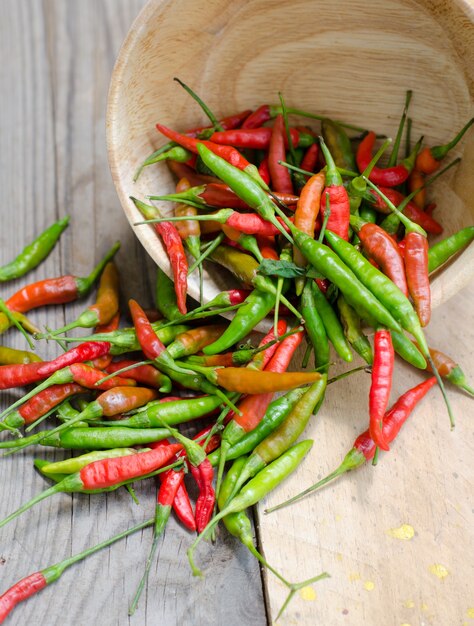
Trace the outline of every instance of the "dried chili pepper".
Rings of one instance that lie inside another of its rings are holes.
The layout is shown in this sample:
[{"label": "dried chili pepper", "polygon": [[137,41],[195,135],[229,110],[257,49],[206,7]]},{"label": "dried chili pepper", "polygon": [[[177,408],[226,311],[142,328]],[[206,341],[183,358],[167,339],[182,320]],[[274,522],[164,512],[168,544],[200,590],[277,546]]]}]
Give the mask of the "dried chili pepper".
[{"label": "dried chili pepper", "polygon": [[394,352],[390,332],[385,329],[377,329],[374,336],[374,361],[372,367],[372,376],[371,386],[369,394],[369,404],[370,422],[369,429],[370,435],[375,444],[383,450],[389,450],[389,446],[383,431],[383,417],[387,408],[391,390],[394,362]]},{"label": "dried chili pepper", "polygon": [[[158,222],[154,224],[154,228],[161,238],[168,255],[174,278],[174,284],[177,300],[177,305],[180,312],[183,316],[186,312],[186,303],[188,263],[181,239],[175,226],[167,221],[165,222]],[[151,206],[144,203],[135,198],[131,198],[138,210],[144,215],[145,219],[149,220],[161,217],[156,207]]]},{"label": "dried chili pepper", "polygon": [[68,226],[70,218],[66,216],[53,224],[38,236],[34,241],[27,245],[24,249],[14,260],[0,268],[0,282],[4,282],[16,279],[24,275],[39,265],[49,254],[54,247],[63,231]]},{"label": "dried chili pepper", "polygon": [[[347,454],[341,464],[337,469],[314,485],[306,489],[297,495],[275,506],[265,510],[265,513],[270,513],[282,508],[299,500],[347,472],[358,468],[368,461],[372,460],[375,454],[376,445],[371,438],[368,430],[357,437],[352,448]],[[383,417],[383,433],[388,443],[392,442],[416,406],[426,394],[436,383],[436,377],[431,377],[403,394]]]}]

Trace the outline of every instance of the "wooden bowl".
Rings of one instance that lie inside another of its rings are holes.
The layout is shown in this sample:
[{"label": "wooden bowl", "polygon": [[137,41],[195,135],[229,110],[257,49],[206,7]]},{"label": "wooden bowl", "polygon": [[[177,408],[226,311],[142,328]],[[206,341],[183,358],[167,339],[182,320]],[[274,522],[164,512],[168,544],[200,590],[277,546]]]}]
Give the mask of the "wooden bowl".
[{"label": "wooden bowl", "polygon": [[[139,239],[156,263],[170,275],[170,266],[164,250],[151,225],[133,226],[143,218],[128,197],[174,192],[174,181],[164,163],[146,168],[136,184],[131,180],[136,169],[147,156],[166,141],[154,130],[157,121],[180,130],[208,122],[195,103],[173,79],[176,75],[196,90],[219,117],[278,100],[278,92],[282,90],[287,104],[394,136],[407,88],[415,92],[410,109],[414,136],[424,135],[427,146],[447,142],[472,115],[472,99],[474,91],[474,9],[468,0],[385,0],[374,3],[349,0],[297,0],[290,2],[255,0],[201,2],[150,0],[133,24],[119,54],[111,80],[107,117],[108,154],[113,178],[125,213]],[[428,195],[437,201],[436,215],[445,227],[443,237],[474,222],[474,133],[471,129],[449,157],[463,156],[462,163],[434,184]],[[447,300],[468,283],[474,273],[474,244],[432,278],[433,308]],[[206,265],[204,302],[231,285],[228,273],[219,266]],[[189,294],[197,299],[200,290],[196,273],[189,280]],[[169,203],[158,205],[165,215],[171,209]]]}]

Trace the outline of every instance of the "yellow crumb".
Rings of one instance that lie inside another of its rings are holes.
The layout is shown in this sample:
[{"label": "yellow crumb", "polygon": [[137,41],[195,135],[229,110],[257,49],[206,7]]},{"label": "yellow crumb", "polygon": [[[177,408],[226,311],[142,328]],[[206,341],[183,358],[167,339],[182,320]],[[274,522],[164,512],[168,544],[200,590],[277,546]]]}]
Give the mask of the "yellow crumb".
[{"label": "yellow crumb", "polygon": [[412,539],[415,534],[415,530],[410,524],[404,524],[398,528],[393,528],[386,531],[388,535],[396,539],[404,540],[408,541]]},{"label": "yellow crumb", "polygon": [[430,565],[428,569],[429,569],[430,573],[431,573],[436,576],[440,579],[444,579],[445,578],[449,575],[449,571],[447,569],[444,565],[437,563]]}]

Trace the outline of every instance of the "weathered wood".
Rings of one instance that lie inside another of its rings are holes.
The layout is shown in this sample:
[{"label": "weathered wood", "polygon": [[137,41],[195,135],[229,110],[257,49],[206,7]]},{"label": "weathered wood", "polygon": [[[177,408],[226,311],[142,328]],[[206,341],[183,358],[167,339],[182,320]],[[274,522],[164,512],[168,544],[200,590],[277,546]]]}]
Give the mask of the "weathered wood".
[{"label": "weathered wood", "polygon": [[[153,265],[132,232],[121,210],[110,176],[105,147],[105,112],[108,84],[115,57],[128,28],[144,2],[140,0],[100,0],[25,2],[3,1],[0,7],[0,40],[2,113],[0,117],[0,189],[2,224],[0,232],[0,264],[8,261],[52,221],[69,212],[72,223],[49,258],[27,277],[0,287],[0,297],[6,297],[27,282],[64,273],[85,274],[115,240],[120,239],[123,247],[117,259],[121,274],[123,305],[132,295],[149,306],[153,301]],[[259,568],[247,551],[222,533],[216,547],[203,546],[198,557],[206,572],[204,581],[192,578],[185,553],[192,537],[171,518],[146,592],[133,619],[127,616],[128,605],[139,580],[151,539],[151,531],[140,533],[72,568],[60,581],[17,609],[8,622],[13,626],[27,623],[69,626],[81,624],[125,625],[130,624],[262,624],[266,623]],[[136,487],[141,506],[137,507],[125,491],[98,497],[60,495],[41,504],[1,532],[1,593],[20,577],[90,546],[153,514],[155,495],[153,483]],[[31,466],[33,458],[62,459],[69,454],[40,448],[2,460],[2,518],[47,485]],[[71,305],[38,310],[30,315],[39,326],[57,327],[75,318],[89,301]],[[25,348],[24,340],[12,330],[2,338],[2,344]],[[47,358],[59,353],[57,346],[41,343],[40,354]],[[20,394],[2,392],[2,407]]]}]

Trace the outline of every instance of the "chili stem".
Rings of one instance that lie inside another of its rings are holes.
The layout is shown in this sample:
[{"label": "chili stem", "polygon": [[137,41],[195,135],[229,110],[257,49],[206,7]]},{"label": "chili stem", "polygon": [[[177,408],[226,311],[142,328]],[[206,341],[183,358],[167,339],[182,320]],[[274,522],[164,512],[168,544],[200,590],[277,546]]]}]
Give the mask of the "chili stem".
[{"label": "chili stem", "polygon": [[323,242],[324,236],[331,212],[330,206],[330,202],[329,193],[326,193],[326,202],[325,213],[323,222],[320,233],[318,238],[318,242],[321,243]]},{"label": "chili stem", "polygon": [[198,265],[202,264],[203,261],[221,244],[225,237],[224,233],[219,233],[219,234],[206,249],[200,257],[194,261],[194,263],[189,267],[188,271],[188,275],[190,275]]},{"label": "chili stem", "polygon": [[3,299],[0,298],[0,310],[7,318],[11,325],[14,325],[20,332],[24,337],[29,345],[30,349],[34,351],[36,349],[34,344],[20,323],[6,305]]},{"label": "chili stem", "polygon": [[407,90],[406,95],[404,108],[402,114],[399,125],[393,148],[388,160],[387,167],[392,167],[396,165],[398,159],[398,155],[402,136],[408,111],[408,108],[413,94],[412,90]]},{"label": "chili stem", "polygon": [[189,95],[194,99],[204,112],[207,116],[214,127],[215,131],[223,131],[224,129],[208,106],[204,102],[191,88],[178,78],[174,77],[173,81],[175,81],[188,92]]},{"label": "chili stem", "polygon": [[281,106],[282,114],[284,123],[285,131],[287,138],[288,146],[292,161],[296,164],[296,155],[290,131],[288,120],[288,113],[285,104],[283,96],[281,92],[278,93]]}]

